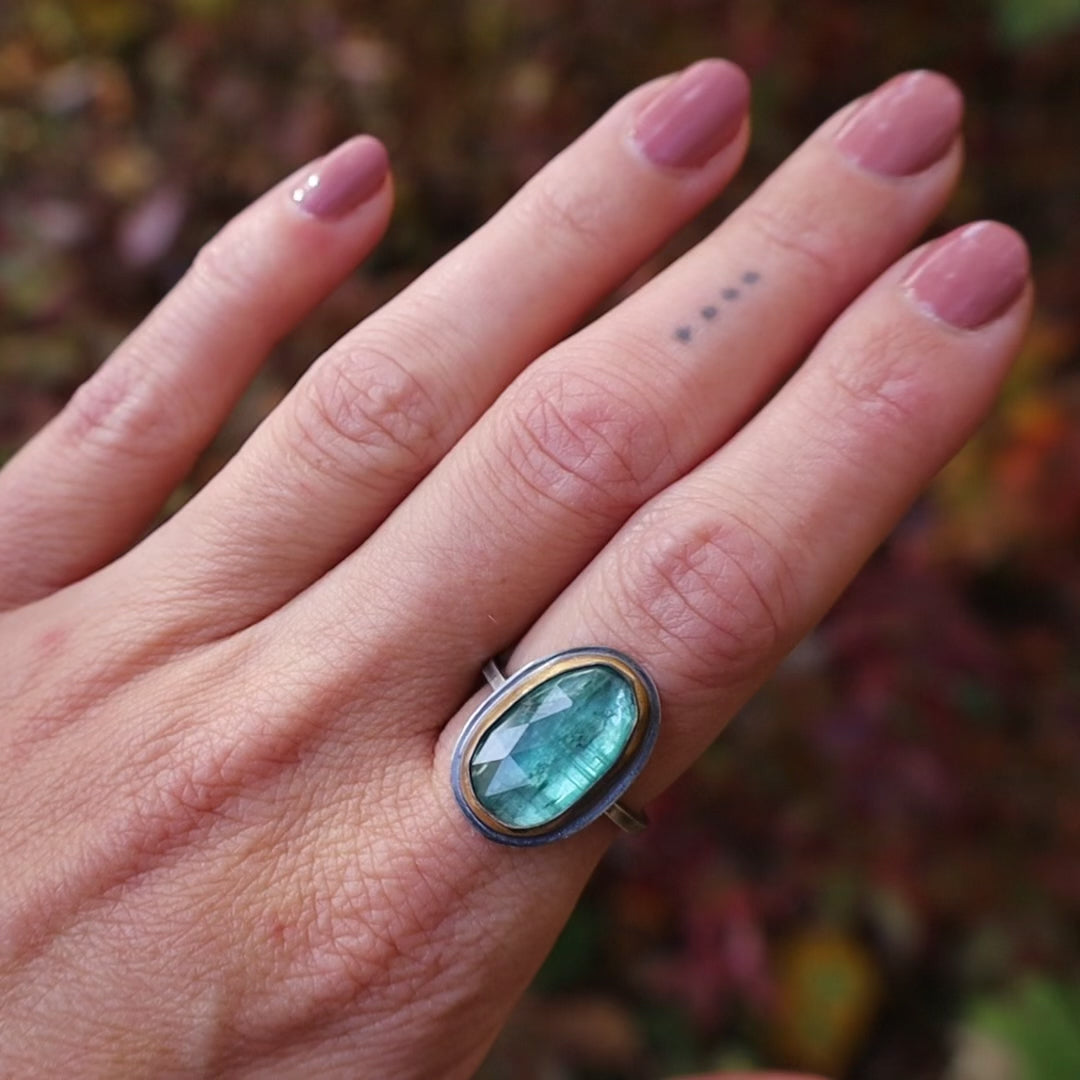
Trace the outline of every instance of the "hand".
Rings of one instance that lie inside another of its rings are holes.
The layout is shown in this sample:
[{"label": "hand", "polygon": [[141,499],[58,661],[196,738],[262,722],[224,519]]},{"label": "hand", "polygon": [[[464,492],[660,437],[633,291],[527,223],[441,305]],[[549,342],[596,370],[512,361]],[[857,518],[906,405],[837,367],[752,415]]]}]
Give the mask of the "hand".
[{"label": "hand", "polygon": [[746,78],[725,61],[708,61],[636,90],[528,184],[495,219],[324,354],[227,467],[177,515],[140,542],[135,541],[212,436],[270,348],[375,245],[391,213],[385,151],[370,137],[353,140],[267,194],[208,244],[180,284],[0,476],[0,759],[5,762],[0,798],[0,1071],[7,1075],[227,1074],[464,1077],[474,1069],[557,934],[615,830],[604,820],[565,841],[527,851],[493,844],[469,826],[450,793],[450,756],[488,657],[514,646],[506,668],[580,644],[610,645],[635,657],[657,679],[665,715],[657,752],[624,801],[639,809],[678,776],[831,603],[920,490],[980,422],[1018,346],[1031,305],[1025,247],[1005,226],[978,223],[905,255],[943,206],[960,172],[960,95],[935,74],[905,75],[830,120],[708,239],[598,320],[572,333],[586,313],[725,186],[748,144]]}]

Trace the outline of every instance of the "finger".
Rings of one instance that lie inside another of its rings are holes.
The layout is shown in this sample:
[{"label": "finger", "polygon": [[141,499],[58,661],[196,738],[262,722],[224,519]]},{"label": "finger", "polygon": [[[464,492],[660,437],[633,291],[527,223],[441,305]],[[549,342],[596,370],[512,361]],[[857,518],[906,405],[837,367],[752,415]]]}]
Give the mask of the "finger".
[{"label": "finger", "polygon": [[[220,618],[218,632],[251,621],[299,591],[356,546],[452,445],[515,374],[558,338],[721,189],[740,161],[745,147],[748,86],[743,72],[722,60],[698,63],[676,80],[634,92],[539,174],[484,228],[328,352],[223,473],[139,553],[143,572],[160,581],[180,573],[189,593],[211,601]],[[187,553],[182,567],[174,561],[177,549]]]},{"label": "finger", "polygon": [[184,278],[122,346],[74,396],[71,402],[0,474],[0,608],[24,602],[80,578],[115,557],[137,537],[216,432],[270,347],[336,286],[375,245],[387,225],[392,201],[385,148],[370,136],[360,136],[287,180],[243,212],[203,249]]},{"label": "finger", "polygon": [[[906,162],[925,167],[908,177],[883,174],[850,160],[850,117],[839,117],[814,136],[715,234],[615,310],[531,366],[364,548],[299,601],[301,635],[344,653],[335,669],[348,672],[356,638],[372,634],[376,614],[383,633],[395,626],[442,678],[440,693],[453,698],[467,692],[482,660],[512,643],[642,502],[686,472],[731,434],[806,352],[826,324],[910,243],[939,210],[957,176],[959,152],[954,140],[961,106],[956,88],[939,76],[917,75],[886,86],[864,108],[872,130],[908,139]],[[404,679],[391,656],[386,678]],[[693,322],[692,340],[684,341],[677,330]],[[431,723],[431,716],[417,712],[415,723]]]},{"label": "finger", "polygon": [[540,620],[515,653],[510,670],[539,655],[586,643],[603,643],[632,654],[656,677],[664,702],[664,727],[654,760],[634,794],[646,800],[689,764],[789,649],[818,621],[920,491],[961,445],[987,411],[1018,347],[1030,309],[1027,252],[1019,236],[1000,224],[984,223],[958,230],[891,270],[825,337],[805,366],[767,407],[721,451],[643,508]]}]

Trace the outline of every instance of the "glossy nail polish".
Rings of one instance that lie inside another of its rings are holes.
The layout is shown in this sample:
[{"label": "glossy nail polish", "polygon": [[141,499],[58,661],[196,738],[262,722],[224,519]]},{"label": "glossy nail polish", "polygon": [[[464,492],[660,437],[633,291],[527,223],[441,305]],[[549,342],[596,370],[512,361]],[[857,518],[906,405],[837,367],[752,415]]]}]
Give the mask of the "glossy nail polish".
[{"label": "glossy nail polish", "polygon": [[941,159],[954,141],[959,131],[963,113],[963,98],[956,86],[948,79],[934,72],[916,71],[899,76],[882,85],[853,112],[836,135],[836,143],[847,157],[870,172],[893,177],[909,176],[922,171]]},{"label": "glossy nail polish", "polygon": [[333,220],[343,217],[375,194],[383,185],[389,169],[388,155],[381,142],[370,136],[363,135],[347,141],[318,162],[313,170],[292,193],[292,200],[303,212],[322,220]]},{"label": "glossy nail polish", "polygon": [[1007,310],[1019,297],[1029,276],[1029,255],[1024,241],[1012,229],[995,222],[980,222],[954,231],[931,244],[908,272],[903,284],[914,301],[929,314],[954,327],[972,330],[987,324]]},{"label": "glossy nail polish", "polygon": [[735,138],[743,124],[750,98],[749,81],[741,69],[726,61],[713,59],[694,64],[679,75],[642,109],[633,127],[632,137],[646,157],[656,165],[678,168],[689,168],[703,165]]}]

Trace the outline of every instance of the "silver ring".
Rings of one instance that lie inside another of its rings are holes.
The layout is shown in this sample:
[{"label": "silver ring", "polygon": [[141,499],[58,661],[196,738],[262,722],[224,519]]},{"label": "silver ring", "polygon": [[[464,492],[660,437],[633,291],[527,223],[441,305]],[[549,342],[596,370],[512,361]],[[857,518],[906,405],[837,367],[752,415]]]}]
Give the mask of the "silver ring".
[{"label": "silver ring", "polygon": [[621,829],[635,834],[645,828],[648,820],[618,802],[643,768],[655,744],[660,722],[660,704],[655,684],[646,671],[630,657],[605,647],[573,648],[531,663],[507,678],[492,660],[483,669],[493,693],[471,715],[454,748],[451,780],[456,801],[471,824],[492,841],[518,846],[532,846],[566,838],[604,814]]}]

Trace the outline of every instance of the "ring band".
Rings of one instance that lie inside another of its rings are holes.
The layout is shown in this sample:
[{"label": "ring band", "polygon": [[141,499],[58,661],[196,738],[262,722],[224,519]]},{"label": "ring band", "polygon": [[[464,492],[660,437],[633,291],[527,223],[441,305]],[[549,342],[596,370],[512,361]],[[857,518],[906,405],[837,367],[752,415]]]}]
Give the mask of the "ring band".
[{"label": "ring band", "polygon": [[659,729],[660,705],[655,683],[642,667],[626,655],[605,647],[574,648],[537,660],[507,678],[492,660],[484,666],[484,676],[493,691],[467,721],[454,750],[451,781],[457,802],[472,825],[491,840],[516,846],[538,845],[570,836],[604,814],[622,830],[636,834],[646,827],[647,820],[618,801],[640,773],[654,745]]}]

